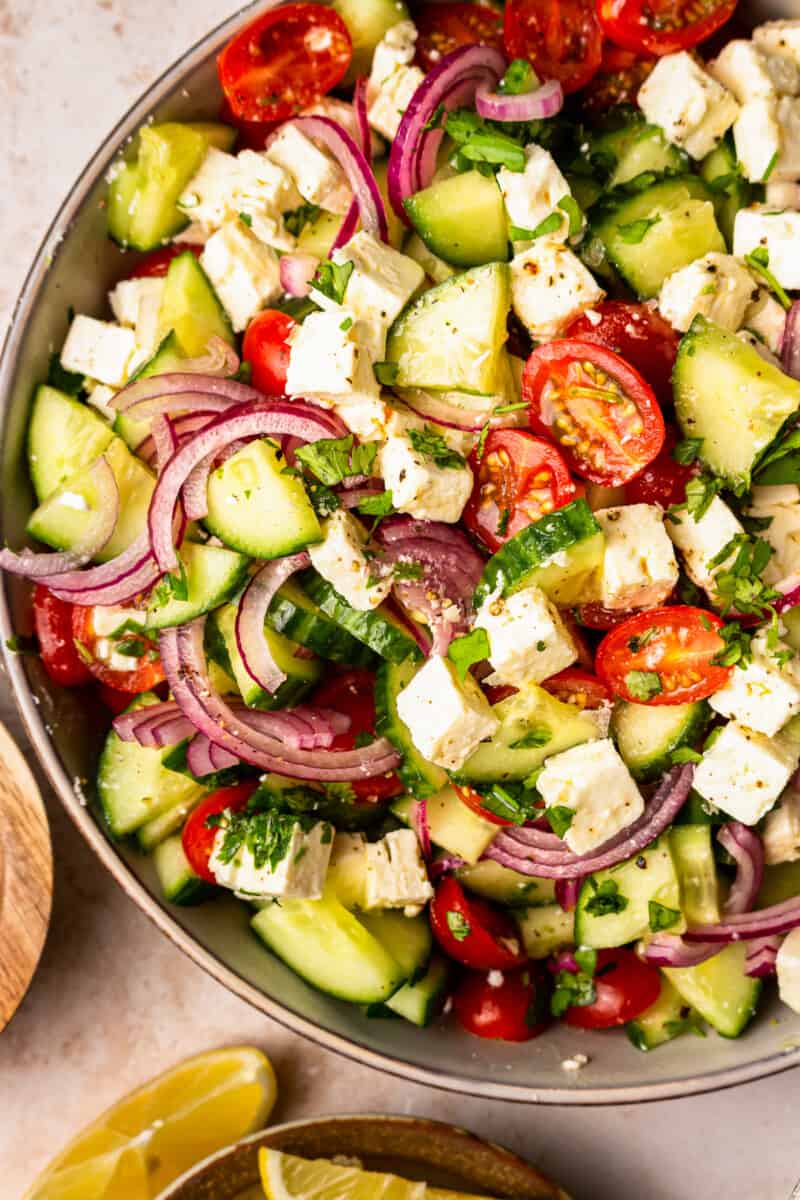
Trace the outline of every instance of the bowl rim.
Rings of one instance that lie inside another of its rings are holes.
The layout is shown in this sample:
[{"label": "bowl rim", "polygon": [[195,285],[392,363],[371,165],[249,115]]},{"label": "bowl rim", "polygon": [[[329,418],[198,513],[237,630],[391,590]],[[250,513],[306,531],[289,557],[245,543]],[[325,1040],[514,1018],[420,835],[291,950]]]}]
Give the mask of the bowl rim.
[{"label": "bowl rim", "polygon": [[[750,1063],[654,1083],[570,1088],[526,1085],[445,1073],[413,1064],[399,1056],[369,1048],[357,1039],[323,1028],[249,983],[181,926],[151,894],[105,836],[63,766],[34,697],[19,656],[10,652],[6,643],[14,632],[5,579],[0,590],[0,638],[3,663],[25,731],[56,795],[95,854],[134,903],[167,938],[221,985],[278,1023],[318,1045],[371,1068],[436,1089],[496,1100],[571,1106],[599,1106],[658,1101],[716,1091],[776,1074],[800,1065],[800,1045],[778,1051]],[[128,139],[132,137],[164,97],[180,85],[183,78],[222,46],[247,16],[277,6],[283,0],[251,0],[200,38],[153,81],[106,136],[81,171],[53,219],[38,248],[13,310],[0,356],[0,431],[5,427],[10,392],[28,319],[38,301],[60,244],[87,199]]]}]

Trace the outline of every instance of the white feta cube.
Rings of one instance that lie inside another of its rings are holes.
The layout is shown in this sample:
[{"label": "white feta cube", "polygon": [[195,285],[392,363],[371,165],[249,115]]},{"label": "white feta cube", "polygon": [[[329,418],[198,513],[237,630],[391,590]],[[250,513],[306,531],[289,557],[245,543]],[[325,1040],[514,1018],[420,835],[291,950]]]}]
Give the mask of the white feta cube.
[{"label": "white feta cube", "polygon": [[308,548],[312,564],[321,576],[329,582],[343,599],[354,608],[363,611],[371,610],[381,604],[391,590],[392,578],[390,573],[382,573],[374,562],[370,561],[365,551],[366,533],[359,521],[349,512],[339,509],[322,523],[324,541]]},{"label": "white feta cube", "polygon": [[393,140],[396,135],[405,110],[425,77],[421,69],[415,66],[400,66],[384,80],[369,102],[368,117],[370,126],[388,140]]},{"label": "white feta cube", "polygon": [[191,222],[187,226],[172,238],[171,243],[179,245],[183,244],[190,245],[203,246],[208,239],[209,233],[206,227],[197,222]]},{"label": "white feta cube", "polygon": [[368,95],[374,95],[380,85],[399,68],[411,64],[415,56],[418,32],[412,20],[403,20],[390,27],[378,43],[374,50],[368,87]]},{"label": "white feta cube", "polygon": [[789,97],[781,97],[777,103],[777,118],[781,133],[781,150],[770,177],[776,181],[796,181],[800,176],[800,99]]},{"label": "white feta cube", "polygon": [[274,866],[269,862],[257,866],[252,850],[244,843],[229,862],[223,861],[222,851],[227,831],[220,827],[215,837],[209,868],[220,886],[232,890],[244,900],[273,897],[304,899],[321,899],[333,840],[333,829],[327,822],[317,822],[306,832],[298,822],[292,828],[283,857]]},{"label": "white feta cube", "polygon": [[294,181],[300,194],[308,203],[317,205],[334,212],[346,211],[348,188],[343,171],[330,155],[316,146],[314,142],[294,125],[287,123],[282,126],[266,152],[267,157],[287,171]]},{"label": "white feta cube", "polygon": [[757,203],[736,213],[734,225],[734,252],[736,256],[742,258],[758,249],[766,249],[769,255],[768,264],[769,270],[784,288],[791,290],[800,288],[800,212],[790,210],[778,211]]},{"label": "white feta cube", "polygon": [[449,770],[458,770],[484,739],[492,737],[499,727],[499,723],[477,683],[468,675],[463,681],[459,679],[453,664],[446,658],[431,656],[397,698],[398,715],[408,728],[415,747],[426,759]]},{"label": "white feta cube", "polygon": [[776,55],[760,47],[754,42],[742,39],[734,39],[725,46],[717,58],[708,65],[709,73],[733,94],[738,101],[743,104],[756,97],[773,97],[779,95],[797,95],[800,90],[800,66],[785,55]]},{"label": "white feta cube", "polygon": [[486,630],[490,646],[489,660],[500,682],[520,686],[530,681],[539,682],[570,666],[577,658],[577,650],[574,642],[555,607],[537,586],[529,586],[506,598],[499,596],[491,597],[484,602],[476,616],[475,627]]},{"label": "white feta cube", "polygon": [[788,933],[783,940],[777,954],[776,961],[776,969],[779,995],[782,1002],[795,1012],[800,1014],[800,928],[795,928]]},{"label": "white feta cube", "polygon": [[748,345],[766,362],[781,369],[781,363],[777,356],[771,352],[757,336],[749,330],[743,328],[737,332],[735,336],[741,341]]},{"label": "white feta cube", "polygon": [[765,190],[765,200],[768,207],[774,209],[800,209],[800,184],[796,182],[783,180],[771,180],[767,184]]},{"label": "white feta cube", "polygon": [[287,395],[301,395],[311,398],[327,397],[330,406],[335,398],[347,396],[353,391],[359,359],[359,347],[354,334],[355,327],[353,321],[343,309],[311,313],[294,331],[290,340],[290,354],[286,385]]},{"label": "white feta cube", "polygon": [[692,786],[701,796],[737,821],[754,826],[772,807],[785,788],[800,759],[800,747],[785,736],[779,735],[770,738],[731,720],[721,731],[696,768]]},{"label": "white feta cube", "polygon": [[741,109],[733,128],[737,157],[747,178],[754,182],[796,180],[800,174],[800,101],[790,97],[762,98],[749,100]]},{"label": "white feta cube", "polygon": [[567,247],[540,237],[526,250],[516,255],[511,262],[512,303],[515,312],[535,340],[555,337],[574,317],[601,301],[605,293],[578,257]]},{"label": "white feta cube", "polygon": [[77,315],[73,319],[60,355],[60,363],[66,370],[87,376],[96,381],[115,388],[121,387],[127,379],[131,361],[136,349],[135,335],[131,329],[83,315]]},{"label": "white feta cube", "polygon": [[749,270],[731,255],[715,252],[711,252],[669,275],[662,285],[658,302],[660,312],[674,329],[684,332],[688,330],[695,316],[701,315],[733,333],[740,328],[747,310],[757,294],[757,286]]},{"label": "white feta cube", "polygon": [[765,583],[774,584],[793,575],[800,574],[800,488],[793,484],[769,486],[757,486],[752,489],[748,515],[761,519],[769,519],[769,525],[758,535],[768,542],[774,552],[763,573]]},{"label": "white feta cube", "polygon": [[[361,131],[353,104],[332,96],[324,96],[302,110],[301,116],[312,115],[319,115],[334,121],[339,125],[360,145]],[[371,139],[372,159],[378,159],[384,154],[385,144],[380,136],[373,132]]]},{"label": "white feta cube", "polygon": [[200,261],[230,319],[235,332],[243,331],[258,312],[279,298],[282,293],[278,255],[273,249],[259,241],[241,221],[236,220],[228,223],[211,236],[206,244]]},{"label": "white feta cube", "polygon": [[164,333],[160,320],[161,305],[166,281],[162,278],[142,278],[121,281],[109,295],[109,300],[113,313],[120,324],[135,328],[136,352],[129,366],[129,374],[153,356]]},{"label": "white feta cube", "polygon": [[605,535],[604,554],[600,574],[601,602],[608,609],[622,609],[656,607],[671,593],[678,580],[678,566],[671,541],[665,530],[663,512],[659,506],[640,503],[596,510],[594,514]]},{"label": "white feta cube", "polygon": [[757,297],[747,306],[742,323],[743,328],[754,334],[772,355],[779,355],[781,350],[786,321],[786,313],[782,306],[765,287],[759,287]]},{"label": "white feta cube", "polygon": [[526,166],[523,172],[513,172],[503,166],[498,173],[497,180],[503,195],[510,224],[531,232],[555,211],[562,217],[560,229],[547,236],[552,240],[563,241],[569,234],[569,215],[558,207],[560,201],[571,195],[569,186],[550,153],[538,144],[531,144],[525,147]]},{"label": "white feta cube", "polygon": [[294,241],[283,228],[281,214],[299,206],[302,200],[291,175],[264,153],[246,150],[234,157],[211,146],[197,172],[181,195],[178,204],[204,234],[204,240],[225,223],[243,214],[250,219],[253,230],[261,240],[267,240],[261,233],[267,233],[273,238],[267,243],[286,250],[292,249]]},{"label": "white feta cube", "polygon": [[562,838],[574,854],[584,854],[607,841],[639,818],[644,810],[644,801],[629,771],[610,739],[603,739],[577,746],[547,759],[536,785],[548,808],[557,807],[571,809],[574,815]]},{"label": "white feta cube", "polygon": [[417,835],[411,828],[390,832],[378,841],[367,844],[366,909],[385,908],[404,908],[408,916],[415,915],[434,895],[421,854]]},{"label": "white feta cube", "polygon": [[730,92],[712,77],[685,51],[659,58],[653,70],[638,93],[638,103],[650,123],[661,127],[669,141],[685,149],[692,158],[701,159],[710,153],[736,118],[739,106]]},{"label": "white feta cube", "polygon": [[790,786],[783,794],[778,803],[766,816],[761,834],[765,863],[771,865],[800,860],[800,793]]},{"label": "white feta cube", "polygon": [[665,528],[671,540],[681,553],[686,571],[693,582],[713,597],[715,575],[727,565],[729,559],[713,568],[708,565],[735,536],[745,533],[743,527],[729,507],[718,497],[714,497],[706,512],[698,521],[685,510],[671,515],[665,522]]},{"label": "white feta cube", "polygon": [[757,27],[753,33],[753,41],[760,48],[768,52],[786,57],[793,61],[796,65],[800,66],[800,19],[783,19],[770,21]]},{"label": "white feta cube", "polygon": [[[473,488],[473,475],[465,460],[447,467],[439,465],[422,444],[424,430],[420,435],[415,446],[412,440],[420,431],[409,430],[390,433],[379,455],[379,469],[387,489],[391,491],[395,508],[423,520],[431,520],[455,523],[460,519]],[[393,423],[389,428],[398,429]]]},{"label": "white feta cube", "polygon": [[95,384],[89,391],[86,398],[88,403],[93,407],[107,420],[113,424],[118,414],[116,410],[111,406],[111,401],[116,393],[115,388],[102,384]]},{"label": "white feta cube", "polygon": [[[752,639],[751,648],[752,659],[744,666],[735,666],[727,685],[709,698],[710,705],[714,711],[760,733],[770,736],[774,735],[794,716],[800,712],[800,665],[784,641],[777,639],[774,646],[769,646],[767,633],[759,633]],[[789,655],[789,661],[783,662],[779,656]]]},{"label": "white feta cube", "polygon": [[375,362],[384,359],[387,330],[423,282],[425,275],[422,267],[412,259],[378,240],[371,234],[361,231],[342,247],[333,252],[332,259],[339,265],[350,263],[353,268],[348,280],[344,296],[344,306],[355,318],[374,331],[369,348]]},{"label": "white feta cube", "polygon": [[177,206],[208,235],[218,229],[231,215],[231,200],[239,186],[239,165],[235,156],[224,152],[215,147],[209,147],[200,167],[180,195]]}]

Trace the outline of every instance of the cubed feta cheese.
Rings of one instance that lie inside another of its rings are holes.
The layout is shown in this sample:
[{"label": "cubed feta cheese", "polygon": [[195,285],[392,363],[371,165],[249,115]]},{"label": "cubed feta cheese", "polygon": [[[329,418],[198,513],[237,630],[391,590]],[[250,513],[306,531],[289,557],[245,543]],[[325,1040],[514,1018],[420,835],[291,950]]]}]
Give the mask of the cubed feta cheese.
[{"label": "cubed feta cheese", "polygon": [[242,845],[230,861],[223,861],[221,854],[226,832],[224,828],[218,829],[208,866],[219,885],[234,891],[240,898],[247,899],[273,897],[304,899],[321,899],[333,840],[333,828],[326,822],[318,822],[305,831],[299,822],[294,825],[288,838],[284,854],[274,866],[270,861],[257,866],[253,852],[247,844]]},{"label": "cubed feta cheese", "polygon": [[77,315],[73,319],[60,355],[60,363],[66,370],[85,375],[98,382],[116,388],[121,387],[127,379],[131,361],[136,349],[135,335],[131,329],[83,315]]},{"label": "cubed feta cheese", "polygon": [[334,399],[352,394],[359,358],[359,348],[355,335],[355,326],[343,309],[311,313],[294,331],[290,340],[290,355],[286,386],[287,395],[302,395],[310,398],[327,397],[330,406]]},{"label": "cubed feta cheese", "polygon": [[294,241],[283,228],[281,214],[299,206],[302,200],[291,175],[263,153],[245,150],[235,157],[211,146],[197,172],[180,197],[179,206],[203,232],[206,238],[225,223],[243,214],[251,219],[251,226],[259,239],[282,249],[291,250]]},{"label": "cubed feta cheese", "polygon": [[[800,665],[784,641],[776,639],[774,647],[769,644],[767,634],[761,632],[752,639],[751,648],[752,659],[744,666],[735,666],[727,685],[708,699],[714,711],[760,733],[770,736],[774,735],[794,716],[800,712]],[[780,656],[789,655],[789,660],[784,662]]]},{"label": "cubed feta cheese", "polygon": [[694,583],[713,597],[715,575],[727,565],[728,560],[712,568],[708,565],[734,537],[744,532],[743,527],[729,507],[718,497],[714,497],[706,512],[698,521],[685,510],[670,515],[665,522],[665,528],[670,538],[682,555],[686,572]]},{"label": "cubed feta cheese", "polygon": [[409,916],[414,915],[432,898],[433,892],[421,854],[417,835],[411,828],[390,832],[377,842],[367,844],[366,909],[385,908],[405,908]]},{"label": "cubed feta cheese", "polygon": [[761,519],[769,519],[769,524],[758,535],[768,542],[774,553],[763,572],[765,583],[774,584],[795,574],[800,575],[800,488],[793,484],[769,486],[757,486],[752,489],[748,515]]},{"label": "cubed feta cheese", "polygon": [[769,52],[787,57],[800,67],[800,19],[783,19],[770,21],[757,27],[753,33],[753,40],[758,47]]},{"label": "cubed feta cheese", "polygon": [[659,58],[655,67],[638,93],[638,102],[648,121],[662,128],[668,140],[684,148],[693,159],[701,159],[708,155],[737,117],[738,109],[736,100],[727,89],[714,79],[685,51]]},{"label": "cubed feta cheese", "polygon": [[512,303],[515,312],[536,341],[556,336],[572,319],[601,300],[605,293],[578,257],[566,246],[539,237],[527,250],[515,256],[511,263]]},{"label": "cubed feta cheese", "polygon": [[800,212],[789,210],[778,211],[757,203],[736,213],[734,228],[734,252],[740,259],[760,248],[766,249],[769,255],[768,266],[770,271],[784,288],[791,290],[800,288]]},{"label": "cubed feta cheese", "polygon": [[766,816],[761,834],[765,863],[771,865],[800,860],[800,793],[790,786],[782,795],[779,802]]},{"label": "cubed feta cheese", "polygon": [[391,491],[395,508],[423,520],[432,520],[454,523],[459,520],[473,488],[473,475],[465,461],[453,462],[452,466],[439,466],[433,457],[422,448],[415,447],[411,441],[412,430],[399,428],[397,422],[390,422],[390,433],[379,455],[379,468],[387,489]]},{"label": "cubed feta cheese", "polygon": [[800,90],[800,66],[786,56],[770,53],[753,42],[742,39],[735,39],[727,43],[716,59],[709,64],[708,69],[714,78],[731,92],[739,102],[743,104],[754,97],[770,97],[778,95],[796,95]]},{"label": "cubed feta cheese", "polygon": [[800,746],[784,736],[768,737],[731,720],[721,731],[696,768],[692,785],[700,795],[733,818],[749,825],[754,825],[770,810],[786,786],[800,759]]},{"label": "cubed feta cheese", "polygon": [[640,817],[644,810],[643,799],[629,771],[610,739],[603,739],[577,746],[547,759],[536,785],[548,808],[557,806],[571,809],[574,813],[571,823],[562,837],[573,854],[584,854],[607,841]]},{"label": "cubed feta cheese", "polygon": [[768,207],[774,209],[800,209],[800,183],[783,180],[770,180],[767,184],[765,190],[765,199]]},{"label": "cubed feta cheese", "polygon": [[88,403],[98,411],[104,418],[113,423],[118,415],[117,411],[111,406],[111,401],[116,393],[115,389],[103,384],[95,384],[89,391],[86,398]]},{"label": "cubed feta cheese", "polygon": [[109,637],[118,631],[126,622],[143,627],[146,621],[146,613],[139,609],[115,605],[113,606],[99,606],[94,608],[92,614],[92,625],[94,633],[99,637]]},{"label": "cubed feta cheese", "polygon": [[458,678],[454,665],[446,658],[431,656],[397,698],[397,710],[400,718],[408,727],[414,746],[428,760],[449,770],[458,770],[483,740],[494,735],[500,725],[482,692],[469,674],[463,681]]},{"label": "cubed feta cheese", "polygon": [[385,79],[374,93],[368,108],[368,118],[370,125],[388,140],[393,140],[397,133],[403,114],[415,93],[424,79],[424,73],[417,66],[400,66]]},{"label": "cubed feta cheese", "polygon": [[760,97],[748,101],[741,109],[733,128],[737,157],[747,178],[754,182],[796,180],[800,174],[800,101],[791,97],[773,98]]},{"label": "cubed feta cheese", "polygon": [[239,166],[235,156],[224,152],[215,147],[210,146],[198,170],[189,182],[178,200],[178,207],[208,235],[220,227],[231,215],[231,200],[239,187]]},{"label": "cubed feta cheese", "polygon": [[[322,116],[334,121],[339,125],[360,145],[361,131],[353,104],[332,96],[324,96],[302,110],[301,116],[314,115]],[[371,139],[372,158],[377,159],[381,157],[385,148],[385,144],[379,135],[373,133]]]},{"label": "cubed feta cheese", "polygon": [[531,585],[506,598],[499,596],[491,597],[482,604],[474,625],[485,630],[490,644],[489,660],[501,682],[520,686],[530,681],[539,682],[570,666],[577,659],[577,649],[557,610],[540,588]]},{"label": "cubed feta cheese", "polygon": [[765,287],[760,287],[756,298],[747,306],[742,323],[743,328],[753,333],[773,355],[780,355],[786,321],[786,313],[782,306]]},{"label": "cubed feta cheese", "polygon": [[109,295],[109,302],[116,318],[120,324],[134,328],[136,347],[136,352],[129,365],[129,374],[153,356],[164,332],[160,322],[160,310],[165,287],[164,278],[142,278],[121,281]]},{"label": "cubed feta cheese", "polygon": [[711,251],[703,257],[671,274],[663,283],[658,302],[660,312],[676,330],[683,332],[688,330],[695,316],[699,314],[733,333],[740,328],[747,310],[757,293],[757,285],[748,269],[731,255]]},{"label": "cubed feta cheese", "polygon": [[262,308],[275,301],[282,293],[278,255],[273,249],[259,241],[242,222],[236,220],[226,224],[208,239],[200,261],[230,318],[235,331],[242,331]]},{"label": "cubed feta cheese", "polygon": [[378,606],[386,597],[391,589],[392,578],[390,573],[382,573],[374,562],[370,561],[365,551],[366,535],[361,523],[350,512],[340,509],[322,523],[324,541],[308,548],[311,562],[320,575],[329,582],[346,602],[358,610],[369,610]]},{"label": "cubed feta cheese", "polygon": [[266,152],[268,158],[286,170],[294,181],[300,194],[307,202],[335,212],[346,211],[349,191],[343,171],[330,155],[317,147],[313,141],[294,125],[288,123],[283,125]]},{"label": "cubed feta cheese", "polygon": [[596,510],[594,514],[605,535],[604,555],[600,573],[601,602],[608,609],[646,608],[658,605],[670,594],[678,580],[678,567],[672,544],[664,528],[663,512],[659,506],[641,503]]},{"label": "cubed feta cheese", "polygon": [[368,94],[374,94],[381,84],[400,67],[410,65],[415,57],[418,32],[412,20],[403,20],[390,27],[378,43],[374,51],[369,82]]},{"label": "cubed feta cheese", "polygon": [[788,933],[783,940],[777,954],[776,963],[776,969],[779,995],[782,1002],[795,1012],[800,1014],[800,928],[795,928]]},{"label": "cubed feta cheese", "polygon": [[526,166],[523,172],[513,172],[503,166],[498,173],[497,181],[502,191],[510,224],[531,232],[555,211],[562,219],[560,229],[548,235],[551,240],[564,241],[569,233],[569,215],[558,208],[560,201],[571,195],[570,188],[549,152],[537,144],[531,144],[525,147]]},{"label": "cubed feta cheese", "polygon": [[376,331],[369,348],[374,360],[381,361],[385,355],[386,334],[390,326],[423,282],[425,275],[423,268],[412,259],[378,240],[369,233],[361,231],[342,247],[334,251],[332,258],[338,264],[352,263],[353,269],[348,280],[344,297],[344,307],[358,320]]},{"label": "cubed feta cheese", "polygon": [[796,181],[800,176],[800,99],[782,96],[777,102],[777,116],[781,134],[781,151],[770,177],[776,181]]}]

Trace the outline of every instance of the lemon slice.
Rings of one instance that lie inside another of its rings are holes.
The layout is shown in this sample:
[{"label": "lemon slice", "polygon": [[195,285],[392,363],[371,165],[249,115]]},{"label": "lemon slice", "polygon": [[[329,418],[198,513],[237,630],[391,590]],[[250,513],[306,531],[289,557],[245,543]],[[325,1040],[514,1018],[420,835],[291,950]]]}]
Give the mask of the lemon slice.
[{"label": "lemon slice", "polygon": [[271,1064],[261,1052],[251,1047],[237,1047],[200,1055],[183,1063],[126,1097],[81,1134],[53,1161],[28,1192],[24,1200],[149,1200],[196,1162],[265,1125],[276,1100],[276,1081]]},{"label": "lemon slice", "polygon": [[276,1150],[262,1148],[259,1153],[259,1165],[262,1183],[267,1200],[425,1200],[426,1184],[408,1182],[394,1175],[365,1171],[353,1166],[342,1166],[325,1159],[309,1160],[288,1155]]}]

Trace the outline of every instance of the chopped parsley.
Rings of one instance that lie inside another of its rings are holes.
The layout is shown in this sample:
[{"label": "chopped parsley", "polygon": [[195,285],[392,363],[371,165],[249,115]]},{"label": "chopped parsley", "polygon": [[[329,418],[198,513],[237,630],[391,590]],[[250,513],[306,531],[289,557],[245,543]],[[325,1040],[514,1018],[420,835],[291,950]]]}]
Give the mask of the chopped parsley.
[{"label": "chopped parsley", "polygon": [[594,893],[586,904],[586,912],[593,916],[617,915],[626,909],[629,902],[627,897],[619,891],[619,886],[615,880],[608,879],[599,884],[593,876],[589,876],[589,884]]},{"label": "chopped parsley", "polygon": [[463,914],[453,910],[446,911],[446,920],[448,928],[455,940],[460,942],[465,940],[471,934],[471,927],[469,922]]},{"label": "chopped parsley", "polygon": [[546,726],[538,726],[530,730],[510,745],[510,749],[515,750],[538,748],[545,746],[552,740],[552,730]]},{"label": "chopped parsley", "polygon": [[629,638],[627,644],[628,649],[632,654],[636,654],[658,636],[660,630],[654,626],[639,635],[635,635]]},{"label": "chopped parsley", "polygon": [[709,569],[725,566],[715,574],[714,585],[722,613],[734,610],[739,614],[753,615],[763,618],[772,613],[772,603],[779,594],[762,580],[763,572],[773,554],[772,548],[765,540],[742,533],[734,536],[708,563]]},{"label": "chopped parsley", "polygon": [[576,200],[570,195],[566,195],[558,201],[558,206],[567,216],[569,222],[568,231],[568,237],[573,237],[580,233],[583,227],[583,214]]},{"label": "chopped parsley", "polygon": [[727,667],[738,665],[744,667],[751,661],[752,655],[751,645],[753,632],[745,629],[736,622],[732,622],[720,629],[719,634],[725,644],[723,649],[718,652],[712,660],[712,665]]},{"label": "chopped parsley", "polygon": [[550,805],[545,810],[545,814],[552,829],[555,834],[562,839],[573,823],[575,815],[575,811],[571,807],[564,805]]},{"label": "chopped parsley", "polygon": [[674,460],[682,465],[688,465],[695,461],[698,457],[704,440],[700,438],[686,438],[676,444],[672,452],[672,456]]},{"label": "chopped parsley", "polygon": [[188,600],[188,580],[183,562],[179,557],[179,575],[165,574],[159,583],[153,590],[147,607],[152,610],[158,609],[163,607],[172,600],[184,601]]},{"label": "chopped parsley", "polygon": [[239,212],[238,217],[239,221],[247,227],[251,229],[253,224],[253,219],[252,215],[246,212]]},{"label": "chopped parsley", "polygon": [[509,65],[498,87],[500,93],[511,95],[520,95],[531,91],[537,87],[539,82],[531,64],[525,59],[514,59]]},{"label": "chopped parsley", "polygon": [[553,1016],[560,1017],[571,1007],[584,1007],[593,1004],[597,998],[597,994],[593,976],[581,969],[579,972],[561,971],[557,973],[554,982],[554,989],[551,996],[550,1007]]},{"label": "chopped parsley", "polygon": [[448,658],[454,665],[460,679],[464,680],[471,666],[488,658],[490,653],[490,645],[488,636],[485,630],[481,628],[475,628],[469,633],[455,639],[451,642],[447,652]]},{"label": "chopped parsley", "polygon": [[359,503],[358,507],[360,512],[366,515],[378,517],[384,517],[389,515],[394,511],[393,498],[391,490],[386,490],[367,497]]},{"label": "chopped parsley", "polygon": [[721,481],[710,476],[700,475],[689,480],[686,486],[686,504],[672,506],[671,513],[686,509],[691,517],[697,522],[707,513],[714,499],[721,489]]},{"label": "chopped parsley", "polygon": [[268,867],[272,873],[286,857],[296,828],[306,832],[317,822],[311,817],[279,812],[274,809],[254,810],[249,808],[235,813],[228,809],[207,819],[207,826],[224,830],[224,836],[215,855],[222,864],[232,863],[243,849],[250,852],[256,871]]},{"label": "chopped parsley", "polygon": [[659,674],[654,671],[631,670],[625,676],[625,686],[635,701],[646,702],[662,692],[662,684]]},{"label": "chopped parsley", "polygon": [[642,242],[652,227],[659,223],[661,219],[659,215],[651,218],[642,218],[627,224],[617,226],[617,234],[622,242],[628,244],[638,244]]},{"label": "chopped parsley", "polygon": [[315,512],[318,517],[326,518],[341,507],[340,501],[335,492],[325,485],[315,481],[308,481],[305,487],[310,501]]},{"label": "chopped parsley", "polygon": [[393,569],[393,576],[396,581],[409,581],[420,580],[423,576],[423,566],[418,563],[401,561],[394,564]]},{"label": "chopped parsley", "polygon": [[370,475],[377,455],[377,443],[368,443],[356,445],[353,434],[343,438],[333,439],[322,439],[298,448],[295,453],[296,458],[315,475],[320,482],[330,487],[342,482],[346,478],[357,475]]},{"label": "chopped parsley", "polygon": [[528,790],[526,786],[508,782],[506,785],[492,784],[484,791],[479,792],[481,806],[489,812],[508,821],[521,825],[527,820],[538,814],[537,805],[539,798],[537,794]]},{"label": "chopped parsley", "polygon": [[374,363],[373,370],[377,382],[386,387],[392,387],[397,381],[399,370],[398,364],[394,362],[383,361]]},{"label": "chopped parsley", "polygon": [[765,284],[773,293],[786,310],[790,309],[792,303],[790,298],[786,292],[769,269],[770,256],[767,247],[759,246],[744,256],[744,262],[754,273],[762,279]]},{"label": "chopped parsley", "polygon": [[339,264],[331,260],[322,260],[312,281],[312,286],[321,293],[338,304],[342,304],[350,277],[354,269],[354,264],[350,261]]},{"label": "chopped parsley", "polygon": [[524,232],[515,227],[511,233],[514,235],[513,240],[519,240],[519,234],[521,233],[532,241],[559,231],[563,223],[563,217],[560,213],[552,212],[537,225],[532,231]]},{"label": "chopped parsley", "polygon": [[29,637],[15,634],[6,640],[5,645],[7,650],[11,653],[23,655],[35,655],[39,653],[37,639],[34,637]]},{"label": "chopped parsley", "polygon": [[509,508],[504,508],[500,513],[498,518],[496,534],[500,537],[504,537],[507,532],[511,513]]},{"label": "chopped parsley", "polygon": [[433,462],[439,469],[457,469],[465,466],[465,460],[463,456],[450,448],[442,435],[426,424],[422,430],[412,429],[408,430],[408,436],[414,449],[417,453]]},{"label": "chopped parsley", "polygon": [[321,211],[318,205],[306,203],[293,210],[284,214],[284,225],[287,231],[296,237],[300,235],[306,225],[316,220]]},{"label": "chopped parsley", "polygon": [[664,905],[654,900],[650,900],[648,906],[650,930],[655,933],[671,928],[681,919],[681,911]]}]

